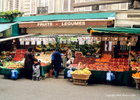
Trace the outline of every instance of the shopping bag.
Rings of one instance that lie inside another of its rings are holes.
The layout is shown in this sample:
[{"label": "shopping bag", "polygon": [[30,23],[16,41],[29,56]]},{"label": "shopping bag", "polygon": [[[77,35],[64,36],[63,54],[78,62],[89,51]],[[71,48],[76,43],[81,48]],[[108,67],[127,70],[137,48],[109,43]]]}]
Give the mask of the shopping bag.
[{"label": "shopping bag", "polygon": [[15,79],[18,78],[18,71],[16,70],[11,70],[11,78]]},{"label": "shopping bag", "polygon": [[67,77],[70,78],[73,76],[70,74],[72,72],[72,68],[69,68],[71,69],[67,71]]},{"label": "shopping bag", "polygon": [[110,72],[112,71],[110,71],[106,73],[106,80],[109,81],[113,81],[115,79],[115,75],[112,73]]}]

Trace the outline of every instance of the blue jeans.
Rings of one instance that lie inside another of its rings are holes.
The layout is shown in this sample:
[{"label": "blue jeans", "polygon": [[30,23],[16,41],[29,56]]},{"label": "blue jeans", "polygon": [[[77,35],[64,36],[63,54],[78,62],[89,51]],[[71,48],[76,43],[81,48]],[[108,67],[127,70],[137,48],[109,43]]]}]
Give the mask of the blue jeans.
[{"label": "blue jeans", "polygon": [[58,78],[59,74],[59,71],[54,71],[55,77],[56,78]]}]

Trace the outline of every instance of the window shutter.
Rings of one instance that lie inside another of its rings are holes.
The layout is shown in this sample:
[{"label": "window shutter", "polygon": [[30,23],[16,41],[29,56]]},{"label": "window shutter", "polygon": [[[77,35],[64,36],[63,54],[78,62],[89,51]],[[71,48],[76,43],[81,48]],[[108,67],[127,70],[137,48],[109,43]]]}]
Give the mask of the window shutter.
[{"label": "window shutter", "polygon": [[45,6],[48,6],[48,0],[45,0]]},{"label": "window shutter", "polygon": [[13,11],[13,0],[9,0],[8,3],[8,7],[9,9],[7,10]]},{"label": "window shutter", "polygon": [[73,3],[75,3],[75,0],[70,0],[70,11],[74,11],[76,9],[73,7]]},{"label": "window shutter", "polygon": [[54,0],[49,0],[49,8],[48,6],[49,13],[54,13]]},{"label": "window shutter", "polygon": [[14,3],[14,9],[12,10],[18,10],[19,8],[19,0],[15,0]]},{"label": "window shutter", "polygon": [[119,8],[119,10],[128,10],[128,3],[120,3]]},{"label": "window shutter", "polygon": [[[79,11],[84,11],[85,9],[85,7],[81,7],[80,6]],[[84,0],[80,0],[80,2],[84,2]]]},{"label": "window shutter", "polygon": [[69,7],[68,3],[68,0],[64,0],[63,5],[63,11],[68,11],[68,5]]},{"label": "window shutter", "polygon": [[37,8],[36,4],[36,0],[30,0],[30,14],[36,14],[36,10]]},{"label": "window shutter", "polygon": [[[91,6],[87,6],[89,7],[85,7],[85,11],[91,11],[92,10]],[[85,0],[85,2],[89,2],[91,0]]]},{"label": "window shutter", "polygon": [[2,7],[3,9],[2,4],[3,6],[2,2],[3,4],[2,0],[0,0],[0,12],[2,12]]},{"label": "window shutter", "polygon": [[100,10],[106,10],[106,5],[101,5],[99,6]]}]

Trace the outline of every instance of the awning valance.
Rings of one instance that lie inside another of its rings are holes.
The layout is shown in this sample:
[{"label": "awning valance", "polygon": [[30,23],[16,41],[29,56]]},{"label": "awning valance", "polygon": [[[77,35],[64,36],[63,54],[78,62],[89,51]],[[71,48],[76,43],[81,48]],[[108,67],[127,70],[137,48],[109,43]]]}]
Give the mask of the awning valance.
[{"label": "awning valance", "polygon": [[90,32],[90,35],[94,34],[95,32],[98,33],[106,33],[119,34],[123,34],[121,33],[126,34],[135,34],[140,35],[140,28],[88,28],[87,30],[89,34]]}]

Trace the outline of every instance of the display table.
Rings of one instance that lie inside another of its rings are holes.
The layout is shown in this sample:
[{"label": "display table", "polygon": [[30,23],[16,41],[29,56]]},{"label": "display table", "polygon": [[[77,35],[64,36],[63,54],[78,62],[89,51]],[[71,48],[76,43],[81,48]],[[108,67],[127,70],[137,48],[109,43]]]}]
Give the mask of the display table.
[{"label": "display table", "polygon": [[45,73],[48,73],[52,68],[51,64],[45,66],[41,66],[41,76],[45,77]]},{"label": "display table", "polygon": [[[49,65],[43,66],[41,66],[41,76],[45,77],[45,73],[48,73],[52,68],[50,63]],[[0,74],[10,76],[11,74],[11,70],[12,70],[14,69],[1,68],[0,69]],[[17,70],[19,75],[20,75],[24,73],[24,68],[18,68],[14,70]]]},{"label": "display table", "polygon": [[[117,85],[124,85],[128,86],[132,85],[132,71],[117,72],[113,71],[112,70],[113,74],[114,72],[115,78],[112,82],[112,84]],[[92,74],[90,77],[88,82],[91,83],[102,83],[106,82],[106,73],[109,71],[104,71],[90,70]],[[67,77],[67,72],[69,69],[70,68],[65,68],[64,71],[64,79],[68,78]],[[75,69],[76,68],[72,68],[73,72]]]},{"label": "display table", "polygon": [[[11,75],[11,70],[12,70],[14,69],[1,68],[0,69],[0,74],[5,75]],[[19,72],[17,73],[20,74],[23,72],[23,68],[19,68],[15,69]]]}]

